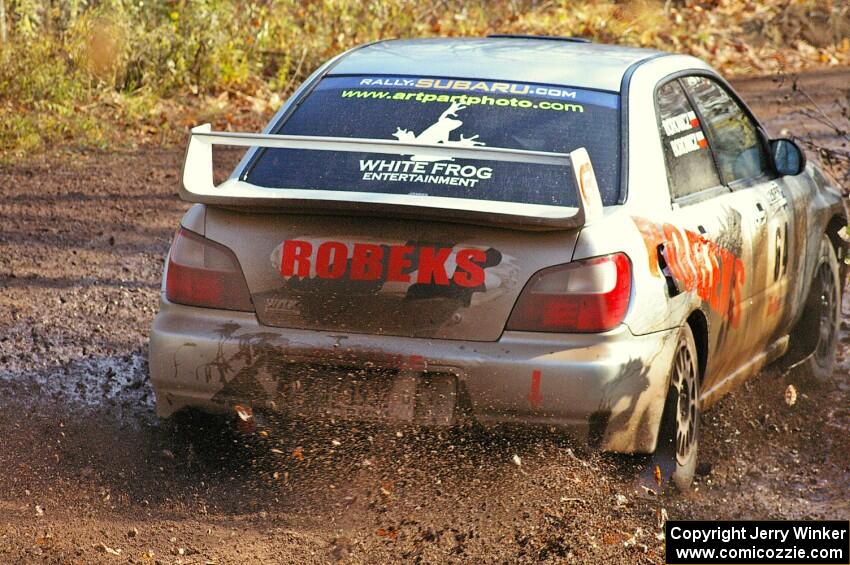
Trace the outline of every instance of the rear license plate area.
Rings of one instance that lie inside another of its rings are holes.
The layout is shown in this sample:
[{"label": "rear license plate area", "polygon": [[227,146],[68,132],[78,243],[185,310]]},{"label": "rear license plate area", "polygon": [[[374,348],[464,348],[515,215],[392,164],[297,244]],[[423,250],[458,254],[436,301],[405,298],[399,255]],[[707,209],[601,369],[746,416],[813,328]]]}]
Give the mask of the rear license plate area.
[{"label": "rear license plate area", "polygon": [[281,412],[294,418],[409,422],[421,425],[450,425],[454,423],[457,401],[457,380],[455,376],[447,373],[417,373],[387,369],[364,369],[331,367],[311,367],[306,370],[294,372],[281,388],[277,404]]}]

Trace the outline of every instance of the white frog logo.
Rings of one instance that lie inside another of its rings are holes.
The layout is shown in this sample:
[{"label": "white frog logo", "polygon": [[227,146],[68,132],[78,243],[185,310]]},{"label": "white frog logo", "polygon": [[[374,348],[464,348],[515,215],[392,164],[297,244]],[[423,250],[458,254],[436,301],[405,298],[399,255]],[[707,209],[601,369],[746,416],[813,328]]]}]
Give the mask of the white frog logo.
[{"label": "white frog logo", "polygon": [[[442,113],[437,122],[429,126],[418,135],[409,130],[398,127],[393,136],[399,141],[407,143],[417,143],[436,144],[461,147],[470,147],[486,145],[478,140],[478,134],[466,138],[462,133],[459,140],[451,140],[449,135],[463,125],[463,121],[457,118],[457,112],[466,108],[466,106],[458,103],[452,103],[447,110]],[[431,162],[445,160],[454,160],[450,158],[424,154],[413,155],[411,161],[426,161]]]}]

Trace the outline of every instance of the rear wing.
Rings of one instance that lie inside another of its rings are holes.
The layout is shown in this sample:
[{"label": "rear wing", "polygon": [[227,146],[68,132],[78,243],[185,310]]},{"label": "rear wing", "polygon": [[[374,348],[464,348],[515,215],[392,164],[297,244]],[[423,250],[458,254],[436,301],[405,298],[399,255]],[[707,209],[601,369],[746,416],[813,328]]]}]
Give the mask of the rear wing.
[{"label": "rear wing", "polygon": [[[183,170],[179,195],[185,201],[243,209],[271,209],[280,213],[336,214],[429,219],[535,230],[579,228],[602,215],[602,204],[593,168],[586,150],[582,147],[568,154],[486,147],[449,147],[438,144],[406,143],[392,140],[244,133],[214,132],[208,123],[192,129]],[[468,159],[539,164],[570,167],[575,178],[578,208],[434,196],[341,191],[260,187],[233,177],[216,186],[213,179],[212,145],[220,145],[403,155],[424,154],[445,159]]]}]

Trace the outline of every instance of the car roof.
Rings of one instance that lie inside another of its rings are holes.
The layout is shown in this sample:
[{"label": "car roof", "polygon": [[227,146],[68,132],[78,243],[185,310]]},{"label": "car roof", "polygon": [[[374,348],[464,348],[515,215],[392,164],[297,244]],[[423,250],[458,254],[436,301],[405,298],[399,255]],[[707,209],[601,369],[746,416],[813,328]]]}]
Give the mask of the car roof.
[{"label": "car roof", "polygon": [[488,38],[439,38],[392,40],[381,41],[356,48],[341,57],[327,74],[332,75],[395,75],[498,80],[558,85],[618,92],[624,75],[633,64],[667,53],[655,50],[611,45],[579,42],[568,38],[530,37],[492,37]]}]

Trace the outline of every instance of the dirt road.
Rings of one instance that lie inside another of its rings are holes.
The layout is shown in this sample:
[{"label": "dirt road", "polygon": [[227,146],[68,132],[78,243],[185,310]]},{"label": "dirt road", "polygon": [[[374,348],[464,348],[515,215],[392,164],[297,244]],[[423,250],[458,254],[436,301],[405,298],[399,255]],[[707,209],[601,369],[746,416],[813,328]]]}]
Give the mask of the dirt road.
[{"label": "dirt road", "polygon": [[[660,521],[663,514],[673,518],[850,518],[850,333],[843,322],[841,367],[834,384],[817,386],[771,368],[706,414],[697,490],[686,496],[644,499],[633,494],[634,461],[585,452],[555,434],[502,430],[485,434],[347,427],[281,428],[261,447],[250,445],[230,430],[207,423],[200,433],[182,433],[154,418],[146,364],[147,334],[157,303],[162,261],[185,204],[175,197],[183,149],[130,153],[59,153],[0,167],[0,563],[207,563],[460,561],[511,562],[550,560],[627,563],[663,561]],[[739,80],[738,86],[778,135],[785,128],[805,128],[820,142],[840,148],[841,142],[817,114],[790,114],[803,95],[768,79]],[[800,82],[825,113],[839,119],[832,102],[846,93],[850,70],[809,75]],[[800,389],[799,402],[789,407],[782,397],[788,383]]]}]

